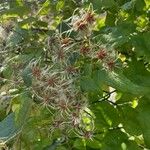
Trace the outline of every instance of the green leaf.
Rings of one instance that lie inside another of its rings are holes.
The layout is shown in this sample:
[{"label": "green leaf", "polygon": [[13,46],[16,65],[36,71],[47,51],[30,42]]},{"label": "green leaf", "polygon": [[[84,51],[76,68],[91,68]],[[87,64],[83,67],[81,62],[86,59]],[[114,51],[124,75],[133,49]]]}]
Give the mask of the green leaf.
[{"label": "green leaf", "polygon": [[102,102],[97,103],[91,107],[92,112],[93,112],[96,117],[95,122],[96,120],[96,127],[99,129],[107,128],[117,126],[120,122],[121,121],[120,118],[118,110],[112,106],[112,105],[107,102],[104,101]]},{"label": "green leaf", "polygon": [[85,141],[81,139],[78,139],[74,141],[73,146],[75,149],[79,150],[83,149],[81,150],[86,150],[86,148]]},{"label": "green leaf", "polygon": [[23,1],[21,0],[12,0],[14,1],[9,1],[9,4],[10,8],[14,8],[20,6],[24,5],[23,4]]},{"label": "green leaf", "polygon": [[127,149],[125,150],[141,150],[141,149],[137,143],[133,141],[129,141],[125,143],[127,144],[126,145]]},{"label": "green leaf", "polygon": [[24,5],[25,6],[20,6],[11,8],[7,10],[1,11],[0,14],[6,19],[12,17],[19,17],[17,16],[23,17],[23,15],[25,15],[29,13],[30,9],[30,7],[28,7]]},{"label": "green leaf", "polygon": [[144,0],[135,0],[135,7],[137,11],[143,11],[145,6],[146,6],[146,5]]},{"label": "green leaf", "polygon": [[61,143],[65,140],[62,138],[63,139],[59,138],[57,140],[53,141],[53,143],[49,146],[48,146],[42,150],[56,150],[57,148],[57,146],[58,148],[60,144],[61,146]]},{"label": "green leaf", "polygon": [[[35,29],[38,25],[38,29],[39,27],[43,28],[41,27],[46,28],[47,28],[48,24],[47,22],[37,20],[35,23],[36,24],[32,24],[35,26]],[[39,30],[40,30],[41,29],[39,29]]]},{"label": "green leaf", "polygon": [[[135,95],[129,93],[123,93],[123,92],[122,93],[119,93],[120,94],[115,97],[116,101],[117,104],[121,104],[121,103],[128,103],[128,102],[132,102],[136,98]],[[119,99],[117,99],[119,95]],[[118,93],[117,93],[118,94]]]},{"label": "green leaf", "polygon": [[150,36],[150,32],[145,33],[143,35],[143,33],[133,36],[131,40],[132,42],[133,47],[134,45],[135,51],[139,56],[143,56],[146,57],[150,62],[150,44],[149,40]]},{"label": "green leaf", "polygon": [[50,0],[46,0],[39,10],[37,14],[38,15],[46,15],[50,9],[51,3],[51,1]]},{"label": "green leaf", "polygon": [[80,82],[81,88],[83,91],[90,92],[101,92],[102,87],[104,83],[105,78],[106,76],[104,71],[100,70],[101,71],[97,70],[96,70],[92,72],[92,64],[90,65],[91,64],[86,64],[83,69],[83,74],[86,76],[81,77],[81,81]]},{"label": "green leaf", "polygon": [[93,4],[94,8],[94,9],[99,11],[104,8],[111,8],[115,6],[116,6],[116,4],[114,0],[96,0],[92,1],[94,0],[89,0],[89,2]]},{"label": "green leaf", "polygon": [[18,61],[19,63],[23,63],[26,64],[30,61],[31,61],[32,58],[36,56],[32,53],[30,54],[21,54],[17,56],[19,57],[15,60]]},{"label": "green leaf", "polygon": [[149,147],[150,149],[150,125],[149,127],[150,123],[150,118],[149,116],[150,112],[150,107],[149,109],[150,103],[150,99],[143,97],[140,101],[140,102],[137,108],[138,113],[137,114],[137,118],[139,121],[139,123],[142,128],[143,135],[145,143],[148,149]]},{"label": "green leaf", "polygon": [[20,106],[15,109],[15,120],[17,124],[17,126],[21,126],[25,124],[23,123],[25,123],[27,118],[28,118],[29,112],[32,104],[32,100],[28,91],[24,91],[24,93],[22,93],[16,97],[12,100],[14,105],[16,103],[20,104],[18,105]]},{"label": "green leaf", "polygon": [[80,81],[80,85],[82,90],[88,92],[92,92],[100,90],[99,89],[99,87],[94,80],[95,79],[93,79],[89,77],[82,77]]},{"label": "green leaf", "polygon": [[135,135],[141,135],[142,133],[142,132],[141,128],[137,119],[137,115],[138,111],[137,113],[136,109],[133,108],[127,105],[128,106],[125,106],[121,108],[122,112],[120,112],[122,115],[122,121],[123,127],[128,134],[129,132],[129,134],[134,136]]},{"label": "green leaf", "polygon": [[106,83],[111,86],[120,91],[133,94],[138,95],[148,95],[150,92],[150,88],[141,86],[138,85],[133,83],[132,81],[125,77],[122,73],[118,74],[114,72],[110,72],[109,74],[108,72],[108,75]]},{"label": "green leaf", "polygon": [[136,84],[141,85],[139,86],[149,87],[150,89],[150,73],[147,69],[144,64],[144,61],[142,60],[136,60],[136,58],[132,58],[132,61],[130,62],[128,62],[128,68],[124,69],[124,73],[126,76],[128,78],[133,82]]},{"label": "green leaf", "polygon": [[113,0],[101,0],[101,2],[102,6],[106,8],[113,7],[116,5],[115,1]]},{"label": "green leaf", "polygon": [[105,77],[105,72],[103,70],[99,71],[100,70],[97,70],[93,71],[92,77],[95,82],[95,83],[97,86],[102,88],[102,87],[104,83],[105,78],[106,76]]},{"label": "green leaf", "polygon": [[83,75],[86,76],[86,75],[91,76],[92,74],[92,64],[86,63],[83,67]]},{"label": "green leaf", "polygon": [[91,149],[95,149],[99,150],[101,148],[101,144],[98,140],[94,139],[95,140],[86,140],[86,146],[90,148]]},{"label": "green leaf", "polygon": [[11,66],[9,65],[5,65],[7,66],[2,67],[0,71],[1,73],[2,71],[2,73],[4,77],[4,78],[9,79],[10,79],[13,73],[13,70]]},{"label": "green leaf", "polygon": [[108,26],[114,26],[115,24],[116,17],[114,13],[110,12],[107,12],[106,21],[105,19],[105,24]]},{"label": "green leaf", "polygon": [[134,1],[132,0],[128,2],[127,2],[122,6],[120,7],[124,10],[129,10],[133,8],[134,6]]},{"label": "green leaf", "polygon": [[56,10],[58,11],[62,11],[61,10],[64,6],[65,3],[64,0],[60,0],[57,4],[56,6]]},{"label": "green leaf", "polygon": [[37,21],[37,19],[33,17],[29,17],[23,20],[18,22],[18,24],[20,27],[31,24],[32,23],[36,21]]},{"label": "green leaf", "polygon": [[32,69],[28,66],[23,70],[22,75],[22,77],[24,82],[27,87],[30,87],[32,84]]},{"label": "green leaf", "polygon": [[13,138],[13,137],[17,135],[20,130],[20,128],[17,128],[14,119],[15,121],[15,115],[16,114],[12,113],[8,115],[4,120],[0,122],[0,145],[2,141],[2,143],[4,143],[9,140]]},{"label": "green leaf", "polygon": [[111,130],[113,131],[108,131],[103,140],[102,146],[101,150],[112,150],[112,148],[115,150],[122,150],[122,143],[126,143],[127,139],[127,135],[119,130]]},{"label": "green leaf", "polygon": [[20,27],[16,27],[13,32],[13,33],[10,34],[6,42],[7,42],[8,46],[10,43],[10,46],[15,46],[20,43],[24,40],[28,38],[28,34],[27,30],[19,28]]}]

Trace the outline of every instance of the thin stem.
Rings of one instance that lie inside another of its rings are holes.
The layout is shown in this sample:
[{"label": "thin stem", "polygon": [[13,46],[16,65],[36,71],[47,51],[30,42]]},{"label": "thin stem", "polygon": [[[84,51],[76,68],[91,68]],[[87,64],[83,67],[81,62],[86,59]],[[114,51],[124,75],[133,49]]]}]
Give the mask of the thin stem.
[{"label": "thin stem", "polygon": [[122,129],[122,127],[112,127],[114,128],[110,128],[105,131],[101,131],[93,134],[96,135],[103,134],[107,132],[107,131],[111,131],[118,130]]},{"label": "thin stem", "polygon": [[112,94],[117,91],[115,90],[111,92],[110,92],[104,96],[100,99],[91,103],[92,104],[94,104],[100,102],[107,101],[114,105],[118,105],[117,104],[107,99],[112,95],[110,94]]}]

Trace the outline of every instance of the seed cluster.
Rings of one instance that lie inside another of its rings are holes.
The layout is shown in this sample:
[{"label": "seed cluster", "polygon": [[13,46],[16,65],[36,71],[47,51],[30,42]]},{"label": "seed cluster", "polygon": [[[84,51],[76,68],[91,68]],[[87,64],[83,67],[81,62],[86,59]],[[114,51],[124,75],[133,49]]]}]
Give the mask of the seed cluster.
[{"label": "seed cluster", "polygon": [[[52,122],[50,126],[51,133],[55,132],[59,130],[64,133],[64,132],[68,134],[73,132],[77,134],[76,135],[80,136],[86,134],[93,131],[94,127],[93,117],[92,113],[88,110],[90,112],[87,112],[88,106],[87,100],[85,99],[77,88],[75,88],[75,83],[73,79],[66,75],[72,75],[77,73],[76,69],[72,66],[68,66],[64,71],[60,69],[60,72],[59,70],[55,71],[53,69],[55,68],[44,69],[46,68],[41,68],[37,65],[39,64],[33,65],[32,63],[32,76],[33,80],[32,85],[32,90],[35,96],[40,102],[42,106],[49,110],[53,117]],[[84,121],[88,119],[90,121]]]},{"label": "seed cluster", "polygon": [[118,67],[117,60],[117,53],[112,48],[108,50],[108,48],[106,48],[106,46],[100,44],[100,46],[98,43],[94,43],[92,39],[92,31],[95,25],[96,20],[97,18],[94,12],[90,7],[88,10],[80,10],[79,14],[73,16],[71,22],[71,24],[73,28],[78,34],[77,37],[82,41],[77,45],[81,45],[77,48],[80,49],[79,53],[84,56],[88,56],[91,59],[95,58],[102,63],[102,65],[106,70],[111,71]]},{"label": "seed cluster", "polygon": [[105,69],[109,70],[113,70],[115,67],[115,60],[111,52],[105,48],[101,48],[92,42],[90,38],[95,21],[96,17],[93,11],[91,9],[87,10],[82,10],[76,15],[72,15],[71,25],[73,29],[77,34],[75,37],[63,36],[59,34],[54,35],[54,37],[49,37],[46,42],[47,47],[46,48],[49,53],[49,58],[52,65],[41,67],[40,63],[38,62],[31,63],[32,73],[33,79],[32,90],[36,98],[40,101],[42,105],[49,110],[52,115],[52,122],[50,125],[50,132],[53,133],[60,131],[67,134],[75,133],[77,136],[92,139],[94,130],[94,116],[88,108],[89,107],[88,102],[86,98],[81,91],[77,83],[80,76],[80,65],[78,65],[78,59],[83,58],[96,59],[101,62]]},{"label": "seed cluster", "polygon": [[106,69],[109,71],[111,71],[118,67],[118,64],[116,62],[116,58],[117,54],[112,54],[114,53],[110,52],[104,48],[102,48],[97,52],[97,56],[98,60],[100,60],[105,70]]},{"label": "seed cluster", "polygon": [[90,36],[92,31],[93,26],[95,22],[95,18],[96,20],[94,12],[90,10],[86,11],[82,9],[79,13],[81,14],[77,15],[79,14],[73,16],[71,23],[71,26],[72,24],[74,30],[78,32],[80,32],[78,33],[82,36]]}]

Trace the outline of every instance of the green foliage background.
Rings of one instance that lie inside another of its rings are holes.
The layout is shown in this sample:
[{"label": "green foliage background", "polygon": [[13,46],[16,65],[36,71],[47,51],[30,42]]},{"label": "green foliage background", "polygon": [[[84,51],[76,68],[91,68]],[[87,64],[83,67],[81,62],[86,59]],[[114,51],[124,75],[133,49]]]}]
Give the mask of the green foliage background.
[{"label": "green foliage background", "polygon": [[[1,36],[0,65],[0,102],[0,133],[0,147],[9,148],[16,150],[72,150],[93,150],[97,149],[102,150],[135,150],[150,149],[150,60],[150,1],[148,0],[71,0],[10,0],[0,0],[0,18],[1,26],[5,29],[6,39],[4,35]],[[83,61],[82,69],[83,73],[80,79],[80,85],[83,93],[87,96],[91,110],[95,116],[95,127],[97,131],[94,136],[93,140],[90,140],[73,136],[67,140],[59,138],[53,137],[49,137],[49,130],[47,126],[51,121],[51,117],[49,113],[46,109],[40,108],[34,100],[28,88],[33,83],[30,74],[31,70],[28,67],[28,62],[32,59],[37,59],[41,57],[45,60],[44,48],[45,46],[43,40],[48,36],[52,36],[56,30],[61,28],[61,33],[69,28],[65,25],[64,20],[72,16],[74,10],[88,7],[91,3],[96,14],[100,16],[96,21],[96,26],[93,33],[94,40],[114,49],[119,53],[118,58],[126,65],[119,70],[107,72],[94,66],[92,62]],[[20,73],[16,68],[12,68],[11,64],[24,64],[24,69],[21,75],[24,81],[22,86],[17,85],[12,88],[9,83],[13,76],[17,77]],[[109,85],[115,89],[115,96],[116,102],[111,102],[108,98],[114,93],[109,93]],[[4,106],[6,101],[10,102],[9,108]],[[45,17],[42,21],[41,22],[41,17]],[[103,90],[108,91],[107,95]]]}]

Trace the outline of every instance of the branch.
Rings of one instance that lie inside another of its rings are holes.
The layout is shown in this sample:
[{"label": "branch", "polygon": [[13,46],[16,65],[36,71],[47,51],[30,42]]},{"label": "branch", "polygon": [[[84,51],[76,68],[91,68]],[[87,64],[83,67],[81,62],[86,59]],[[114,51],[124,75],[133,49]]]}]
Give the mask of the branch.
[{"label": "branch", "polygon": [[117,104],[107,99],[111,96],[112,92],[113,93],[117,91],[115,90],[111,92],[110,92],[106,95],[104,96],[100,99],[91,103],[92,104],[94,104],[100,102],[107,101],[114,105],[118,105]]}]

